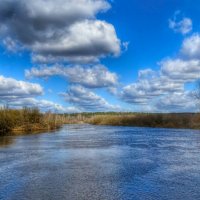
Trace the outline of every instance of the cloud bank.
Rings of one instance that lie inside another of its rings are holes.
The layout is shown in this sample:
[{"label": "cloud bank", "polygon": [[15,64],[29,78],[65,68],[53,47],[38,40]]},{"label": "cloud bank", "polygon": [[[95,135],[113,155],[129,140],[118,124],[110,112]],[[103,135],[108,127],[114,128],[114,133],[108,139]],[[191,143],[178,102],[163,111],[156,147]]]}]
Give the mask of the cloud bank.
[{"label": "cloud bank", "polygon": [[140,70],[138,74],[138,80],[135,82],[123,87],[122,91],[118,92],[118,96],[124,101],[131,104],[136,104],[140,106],[151,106],[151,110],[155,112],[188,112],[197,111],[197,104],[196,100],[194,96],[194,92],[190,89],[186,89],[186,85],[190,83],[194,84],[198,80],[200,79],[200,58],[199,54],[200,50],[200,37],[198,33],[195,33],[190,36],[184,39],[180,49],[179,55],[177,57],[164,59],[159,63],[160,68],[157,72],[151,69]]},{"label": "cloud bank", "polygon": [[66,93],[62,93],[61,95],[65,100],[66,102],[70,103],[76,107],[80,108],[83,111],[113,111],[120,110],[120,107],[109,104],[105,99],[99,96],[90,90],[78,85],[74,86],[71,86]]},{"label": "cloud bank", "polygon": [[3,104],[13,108],[32,107],[38,107],[43,111],[64,112],[76,112],[79,110],[73,107],[64,107],[54,102],[41,99],[37,99],[37,97],[40,97],[44,92],[44,90],[41,85],[34,83],[27,82],[23,81],[19,81],[15,79],[2,76],[0,76],[0,100],[1,104]]},{"label": "cloud bank", "polygon": [[[29,52],[36,67],[30,69],[25,71],[26,78],[48,78],[52,76],[60,76],[66,79],[70,87],[64,96],[66,101],[81,108],[93,110],[102,108],[113,109],[103,98],[97,95],[88,89],[105,88],[110,88],[118,85],[118,76],[99,63],[100,59],[107,56],[118,56],[121,52],[121,46],[127,49],[128,44],[124,43],[122,44],[116,33],[115,29],[113,25],[105,21],[97,19],[97,14],[105,12],[112,7],[106,0],[60,0],[56,1],[52,0],[36,0],[32,1],[22,0],[2,0],[0,3],[0,37],[2,40],[2,44],[9,52],[18,53],[22,51]],[[13,106],[34,106],[41,105],[39,107],[60,110],[77,110],[74,107],[64,108],[49,101],[38,99],[44,92],[42,87],[38,84],[32,84],[28,82],[21,82],[13,79],[9,80],[3,76],[5,84],[1,87],[7,86],[4,92],[8,91],[3,101]],[[73,94],[78,94],[77,98],[83,99],[83,103],[74,102]],[[13,90],[9,90],[9,83],[14,82],[10,87]],[[2,95],[3,97],[3,89],[1,88]],[[55,65],[48,65],[52,63]]]},{"label": "cloud bank", "polygon": [[110,4],[104,0],[60,0],[56,1],[52,0],[36,0],[32,1],[22,0],[0,0],[0,35],[3,39],[3,44],[6,46],[8,50],[15,51],[17,46],[24,48],[32,52],[33,61],[38,62],[72,62],[70,61],[79,62],[87,62],[96,61],[101,57],[108,55],[112,55],[116,56],[120,54],[121,48],[121,42],[116,35],[115,28],[110,24],[104,21],[96,20],[96,14],[107,11],[110,7]]},{"label": "cloud bank", "polygon": [[50,67],[48,66],[42,66],[39,68],[33,68],[29,70],[26,70],[25,75],[28,78],[48,78],[52,76],[60,76],[65,78],[72,84],[78,84],[83,86],[87,88],[103,88],[112,87],[118,84],[118,78],[117,74],[109,71],[105,66],[101,65],[94,65],[90,67],[86,66],[74,65],[76,66],[68,66],[68,67],[61,65],[55,65]]}]

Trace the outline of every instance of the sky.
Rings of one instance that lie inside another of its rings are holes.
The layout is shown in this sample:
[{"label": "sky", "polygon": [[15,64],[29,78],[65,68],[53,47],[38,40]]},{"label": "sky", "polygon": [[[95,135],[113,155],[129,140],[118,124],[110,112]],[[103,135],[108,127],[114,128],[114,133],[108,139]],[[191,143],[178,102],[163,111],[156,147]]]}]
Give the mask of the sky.
[{"label": "sky", "polygon": [[83,0],[0,0],[0,106],[8,106],[12,108],[37,107],[44,111],[48,111],[64,113],[85,112],[105,112],[112,111],[121,112],[125,111],[138,112],[198,112],[198,103],[194,96],[196,85],[200,77],[200,0]]}]

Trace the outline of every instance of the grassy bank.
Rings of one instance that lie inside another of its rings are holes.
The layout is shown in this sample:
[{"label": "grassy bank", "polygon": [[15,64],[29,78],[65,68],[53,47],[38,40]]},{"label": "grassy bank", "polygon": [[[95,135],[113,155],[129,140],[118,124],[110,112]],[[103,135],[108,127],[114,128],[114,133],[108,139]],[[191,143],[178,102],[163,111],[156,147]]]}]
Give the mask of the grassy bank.
[{"label": "grassy bank", "polygon": [[114,114],[108,114],[96,115],[89,117],[86,121],[91,124],[98,125],[103,125],[122,126],[149,127],[170,128],[177,128],[196,129],[200,129],[200,114],[189,113],[177,114],[147,114],[135,113],[137,114],[131,113],[116,113]]},{"label": "grassy bank", "polygon": [[79,124],[86,123],[94,125],[100,125],[123,126],[148,127],[171,128],[200,129],[200,114],[189,113],[175,114],[156,114],[134,113],[90,113],[68,114],[64,114],[62,115],[50,113],[42,113],[36,108],[28,109],[30,108],[25,108],[20,110],[2,109],[0,111],[0,135],[4,135],[8,133],[16,134],[24,132],[26,133],[33,132],[40,132],[54,130],[60,128],[64,124]]},{"label": "grassy bank", "polygon": [[66,122],[66,118],[63,116],[50,113],[42,113],[36,108],[25,108],[20,110],[6,109],[1,109],[0,112],[0,135],[4,135],[8,133],[12,133],[15,134],[25,132],[27,133],[32,132],[47,131],[54,130],[60,127]]},{"label": "grassy bank", "polygon": [[145,113],[83,113],[79,114],[76,114],[66,115],[69,119],[73,119],[73,123],[87,123],[95,125],[101,125],[122,126],[148,127],[169,128],[177,128],[196,129],[200,129],[200,114],[194,113],[177,113],[165,114],[153,113],[149,114]]}]

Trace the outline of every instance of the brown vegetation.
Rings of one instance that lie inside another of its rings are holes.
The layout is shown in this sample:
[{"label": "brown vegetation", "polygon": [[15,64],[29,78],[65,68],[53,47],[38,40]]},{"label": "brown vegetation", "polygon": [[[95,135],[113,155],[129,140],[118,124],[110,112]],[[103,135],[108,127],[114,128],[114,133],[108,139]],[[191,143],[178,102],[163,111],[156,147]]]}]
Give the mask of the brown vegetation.
[{"label": "brown vegetation", "polygon": [[104,115],[106,114],[93,116],[92,117],[87,119],[87,122],[91,124],[98,125],[103,125],[124,126],[129,126],[146,127],[150,127],[171,128],[183,128],[196,129],[200,129],[200,114],[189,113],[169,114],[138,114],[140,113],[134,114],[127,114],[119,113],[121,114],[109,115]]},{"label": "brown vegetation", "polygon": [[58,128],[65,123],[66,119],[64,116],[50,113],[42,113],[36,108],[26,108],[19,110],[8,109],[4,108],[5,109],[0,109],[0,135],[4,135],[10,132],[15,133],[27,132],[26,133],[30,132],[39,131],[49,130],[53,130]]},{"label": "brown vegetation", "polygon": [[0,109],[0,135],[4,135],[10,132],[15,133],[19,133],[26,132],[24,133],[34,132],[47,131],[54,130],[60,127],[64,124],[75,124],[86,123],[96,125],[126,126],[145,127],[175,128],[179,128],[200,129],[200,114],[194,113],[164,114],[160,114],[128,113],[90,113],[68,114],[62,114],[64,115],[49,113],[42,113],[36,108],[25,108],[20,110],[6,109]]}]

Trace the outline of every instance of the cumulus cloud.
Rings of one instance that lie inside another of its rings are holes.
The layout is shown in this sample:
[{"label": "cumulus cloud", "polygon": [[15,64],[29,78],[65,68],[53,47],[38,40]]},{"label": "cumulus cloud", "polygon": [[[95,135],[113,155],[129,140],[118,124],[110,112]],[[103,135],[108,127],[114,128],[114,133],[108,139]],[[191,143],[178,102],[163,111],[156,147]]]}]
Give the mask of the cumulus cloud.
[{"label": "cumulus cloud", "polygon": [[84,57],[92,59],[106,55],[112,54],[115,55],[119,55],[120,51],[120,42],[116,35],[115,29],[112,25],[107,23],[103,21],[95,20],[87,20],[74,24],[68,28],[67,33],[54,40],[45,42],[44,41],[38,42],[32,45],[33,52],[37,52],[42,55],[48,55],[46,56],[52,55],[61,59],[65,57],[69,60],[73,61],[73,57],[76,61],[77,57]]},{"label": "cumulus cloud", "polygon": [[[108,0],[103,0],[39,0],[29,1],[25,0],[0,0],[0,35],[1,43],[7,50],[12,52],[27,51],[30,53],[33,62],[40,63],[61,63],[64,65],[57,65],[48,67],[43,65],[43,67],[30,69],[26,71],[26,78],[36,77],[41,78],[47,78],[55,75],[64,77],[71,84],[82,87],[82,91],[85,91],[85,95],[89,95],[96,98],[96,107],[113,108],[105,100],[87,89],[104,88],[108,88],[115,87],[118,83],[118,78],[116,74],[108,70],[105,66],[94,64],[94,62],[99,62],[99,59],[108,56],[118,56],[122,52],[121,48],[128,49],[128,43],[121,42],[117,35],[113,25],[105,21],[97,19],[97,14],[108,11],[111,6]],[[29,82],[23,82],[16,81],[16,84],[21,84],[18,90],[14,87],[10,90],[5,91],[11,96],[4,96],[4,101],[8,101],[13,105],[33,105],[38,104],[51,107],[55,107],[54,103],[47,102],[44,100],[38,100],[35,98],[43,93],[36,93],[26,90],[22,85]],[[89,62],[93,62],[93,65],[88,65]],[[17,91],[20,94],[16,97]],[[74,91],[73,87],[69,90]],[[74,66],[71,65],[73,61]]]},{"label": "cumulus cloud", "polygon": [[138,78],[140,79],[136,82],[126,86],[122,89],[122,91],[120,95],[123,100],[129,103],[147,104],[152,99],[161,95],[183,90],[183,86],[181,83],[173,81],[168,78],[164,76],[158,75],[159,76],[148,78]]},{"label": "cumulus cloud", "polygon": [[200,58],[198,55],[200,49],[200,45],[198,43],[200,40],[199,34],[195,34],[185,39],[184,40],[180,52],[179,56],[175,58],[168,58],[163,60],[159,63],[160,69],[156,71],[151,69],[147,69],[139,71],[137,81],[128,85],[123,88],[121,93],[117,95],[126,102],[139,105],[141,107],[148,105],[155,111],[175,111],[179,112],[190,111],[197,111],[196,101],[192,93],[191,89],[186,89],[186,83],[193,83],[200,79]]},{"label": "cumulus cloud", "polygon": [[12,98],[8,100],[8,105],[15,108],[21,108],[25,106],[28,107],[38,107],[40,110],[45,112],[48,111],[59,113],[72,113],[79,112],[79,109],[78,109],[74,107],[65,107],[61,105],[54,102],[42,99],[43,100],[39,100],[35,98],[31,98],[13,99]]},{"label": "cumulus cloud", "polygon": [[54,103],[54,102],[42,99],[37,99],[37,97],[40,97],[43,93],[43,88],[38,84],[23,81],[19,81],[15,79],[11,78],[7,78],[3,76],[0,76],[0,105],[8,105],[9,107],[16,108],[21,108],[26,106],[29,107],[37,107],[43,111],[62,112],[60,113],[67,112],[77,112],[80,110],[74,107],[63,107],[62,105]]},{"label": "cumulus cloud", "polygon": [[93,92],[81,86],[77,85],[75,86],[71,86],[67,92],[66,93],[62,93],[61,96],[63,96],[66,102],[70,103],[79,108],[83,111],[109,111],[118,110],[121,108],[118,106],[114,106],[110,104],[103,98],[99,96]]},{"label": "cumulus cloud", "polygon": [[140,70],[138,73],[138,78],[141,79],[149,78],[154,77],[157,75],[157,72],[151,69],[147,68],[148,69]]},{"label": "cumulus cloud", "polygon": [[196,108],[197,103],[194,96],[193,92],[184,90],[184,87],[188,80],[188,76],[184,81],[184,77],[181,77],[179,73],[179,79],[173,78],[175,79],[171,79],[163,75],[156,78],[146,79],[143,80],[141,79],[137,82],[129,85],[123,88],[122,92],[119,97],[124,101],[128,103],[135,104],[139,105],[138,111],[147,111],[147,107],[150,112],[188,112],[197,111],[197,106]]},{"label": "cumulus cloud", "polygon": [[8,97],[29,97],[41,95],[43,92],[43,88],[38,84],[21,81],[19,81],[15,79],[11,78],[7,78],[3,76],[0,76],[0,94],[1,100]]},{"label": "cumulus cloud", "polygon": [[175,12],[173,19],[169,19],[169,28],[176,32],[178,32],[184,35],[192,31],[193,25],[192,20],[189,18],[183,17],[185,18],[179,19],[180,17],[180,13],[181,15],[180,11],[176,11],[178,12]]},{"label": "cumulus cloud", "polygon": [[95,56],[89,55],[91,56],[77,56],[71,57],[59,56],[49,55],[45,55],[34,53],[33,54],[32,52],[31,57],[33,63],[42,64],[47,63],[45,64],[60,63],[67,63],[84,64],[82,65],[87,64],[93,62],[91,63],[95,63],[99,62],[99,58]]},{"label": "cumulus cloud", "polygon": [[[79,0],[75,1],[69,0],[60,0],[56,1],[52,0],[37,0],[33,1],[19,0],[2,0],[0,3],[0,16],[1,30],[0,34],[3,39],[7,36],[11,39],[9,43],[15,41],[32,52],[33,60],[41,62],[50,61],[85,61],[95,61],[102,56],[111,55],[119,55],[121,50],[121,43],[116,34],[115,29],[112,25],[104,21],[97,20],[95,17],[97,13],[106,11],[110,8],[110,4],[104,0]],[[10,49],[10,45],[5,45]]]},{"label": "cumulus cloud", "polygon": [[[94,18],[98,12],[107,10],[110,6],[106,1],[102,0],[92,1],[94,0],[78,0],[74,1],[70,0],[60,0],[56,1],[52,0],[36,0],[32,1],[20,0],[1,0],[0,5],[0,19],[6,28],[2,29],[6,31],[7,30],[11,34],[16,34],[16,38],[20,40],[22,43],[29,44],[37,42],[43,40],[49,40],[54,34],[59,36],[59,30],[64,27],[74,23],[83,19]],[[24,27],[26,27],[26,32],[23,32]]]},{"label": "cumulus cloud", "polygon": [[26,97],[25,98],[19,97],[21,98],[11,97],[5,97],[4,101],[2,101],[3,104],[1,105],[7,105],[12,108],[16,108],[31,107],[36,107],[40,109],[41,111],[45,112],[49,111],[59,113],[72,113],[79,112],[79,109],[78,109],[74,107],[65,107],[61,105],[54,102],[43,99],[39,99]]},{"label": "cumulus cloud", "polygon": [[108,70],[105,66],[101,65],[95,65],[91,67],[85,67],[78,65],[66,67],[62,65],[55,65],[50,67],[46,66],[43,66],[39,68],[33,68],[30,70],[26,70],[25,73],[26,77],[29,78],[37,77],[38,78],[46,78],[57,75],[66,78],[70,83],[75,84],[79,84],[85,87],[90,88],[99,88],[112,87],[118,84],[118,78],[116,74],[109,71]]},{"label": "cumulus cloud", "polygon": [[157,110],[160,110],[168,112],[196,112],[197,110],[197,103],[194,99],[194,94],[193,96],[192,92],[186,91],[182,92],[174,93],[164,96],[163,96],[156,102],[155,106]]},{"label": "cumulus cloud", "polygon": [[200,35],[197,33],[196,33],[191,36],[185,39],[184,39],[181,50],[182,55],[186,57],[188,59],[200,59]]},{"label": "cumulus cloud", "polygon": [[175,82],[181,82],[183,83],[192,82],[200,78],[200,60],[184,60],[179,58],[177,59],[168,59],[162,62],[161,63],[161,70],[162,74],[166,76]]}]

